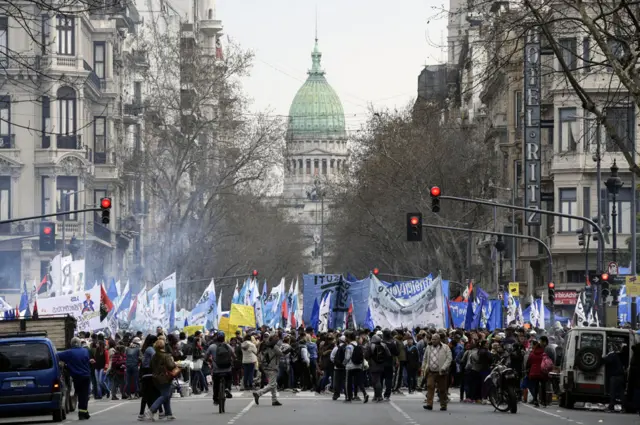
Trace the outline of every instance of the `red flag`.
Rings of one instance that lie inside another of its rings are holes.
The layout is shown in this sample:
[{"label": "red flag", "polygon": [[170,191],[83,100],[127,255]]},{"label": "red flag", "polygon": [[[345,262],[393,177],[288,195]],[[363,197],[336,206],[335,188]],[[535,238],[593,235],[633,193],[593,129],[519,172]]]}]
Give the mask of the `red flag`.
[{"label": "red flag", "polygon": [[137,301],[138,297],[136,296],[128,314],[127,320],[132,321],[135,317],[136,312],[137,308]]},{"label": "red flag", "polygon": [[37,300],[37,298],[34,304],[32,317],[33,319],[37,319],[39,315],[38,311]]},{"label": "red flag", "polygon": [[291,314],[291,321],[290,319],[291,328],[293,329],[297,328],[297,323],[295,318],[295,314],[293,311]]},{"label": "red flag", "polygon": [[42,279],[40,283],[38,285],[36,289],[36,293],[38,294],[42,294],[47,292],[48,286],[48,275],[45,275]]},{"label": "red flag", "polygon": [[221,60],[225,59],[224,58],[222,46],[220,42],[219,38],[217,38],[215,44],[215,53],[216,59]]},{"label": "red flag", "polygon": [[282,317],[285,319],[287,319],[289,315],[288,313],[288,309],[287,302],[285,299],[282,303]]},{"label": "red flag", "polygon": [[108,314],[114,307],[112,302],[109,298],[105,290],[104,285],[101,285],[100,308],[100,318],[102,322],[105,318],[106,318]]}]

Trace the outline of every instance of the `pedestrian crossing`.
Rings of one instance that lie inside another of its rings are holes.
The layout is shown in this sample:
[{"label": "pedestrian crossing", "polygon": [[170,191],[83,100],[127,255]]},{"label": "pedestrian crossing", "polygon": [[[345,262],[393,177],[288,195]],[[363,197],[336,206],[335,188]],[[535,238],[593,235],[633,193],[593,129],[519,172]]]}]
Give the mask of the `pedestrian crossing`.
[{"label": "pedestrian crossing", "polygon": [[[277,392],[278,397],[293,398],[305,398],[314,399],[329,398],[333,395],[330,393],[319,394],[312,391],[303,391],[293,392],[289,390]],[[393,393],[391,399],[400,399],[404,398],[411,399],[424,399],[426,394],[423,392],[417,392],[411,393],[407,392]],[[232,391],[232,398],[244,398],[251,397],[252,393],[248,391]],[[458,393],[451,393],[449,396],[449,402],[459,402],[460,398]],[[211,393],[203,394],[194,395],[191,397],[202,398],[211,398]],[[366,390],[371,393],[373,390],[369,388]]]}]

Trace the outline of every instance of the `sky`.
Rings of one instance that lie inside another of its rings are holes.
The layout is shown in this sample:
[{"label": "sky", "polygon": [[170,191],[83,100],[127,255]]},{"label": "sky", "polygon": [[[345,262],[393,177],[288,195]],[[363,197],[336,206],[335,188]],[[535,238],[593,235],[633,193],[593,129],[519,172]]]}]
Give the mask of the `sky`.
[{"label": "sky", "polygon": [[[216,0],[216,17],[221,20],[224,27],[223,46],[227,35],[245,49],[251,50],[255,55],[251,76],[243,81],[245,93],[253,100],[252,111],[286,116],[294,96],[307,77],[306,71],[310,68],[317,14],[319,46],[322,53],[322,63],[327,79],[342,100],[348,130],[357,130],[366,119],[368,105],[372,103],[375,108],[402,108],[416,97],[418,76],[425,64],[443,63],[446,59],[446,18],[435,19],[445,6],[439,0],[405,0],[395,3],[384,0]],[[175,5],[186,10],[189,0],[174,0]]]}]

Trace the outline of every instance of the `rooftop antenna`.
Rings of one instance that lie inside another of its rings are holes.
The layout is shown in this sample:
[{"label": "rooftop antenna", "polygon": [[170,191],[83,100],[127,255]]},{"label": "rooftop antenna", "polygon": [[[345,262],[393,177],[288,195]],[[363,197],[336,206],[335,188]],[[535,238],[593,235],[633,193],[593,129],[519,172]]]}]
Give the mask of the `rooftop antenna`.
[{"label": "rooftop antenna", "polygon": [[317,5],[316,3],[315,10],[315,40],[317,43],[318,39],[318,10]]}]

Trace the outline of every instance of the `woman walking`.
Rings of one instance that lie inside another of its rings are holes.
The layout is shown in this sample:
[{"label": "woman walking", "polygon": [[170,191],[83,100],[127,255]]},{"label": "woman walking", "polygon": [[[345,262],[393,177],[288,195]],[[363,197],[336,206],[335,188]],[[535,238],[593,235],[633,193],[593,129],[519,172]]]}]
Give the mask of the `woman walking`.
[{"label": "woman walking", "polygon": [[151,368],[153,376],[153,381],[159,391],[160,395],[153,403],[147,415],[147,417],[154,421],[157,419],[157,414],[161,406],[163,406],[166,420],[176,420],[172,413],[170,402],[173,390],[172,382],[175,375],[176,365],[171,354],[166,352],[166,344],[164,339],[158,339],[154,345],[155,353],[151,360]]},{"label": "woman walking", "polygon": [[149,334],[146,338],[141,350],[143,354],[143,357],[140,370],[141,384],[141,393],[140,412],[138,416],[138,420],[142,421],[146,419],[145,412],[146,408],[151,409],[152,404],[160,395],[153,381],[153,375],[151,367],[151,360],[155,353],[153,346],[158,339],[156,335]]}]

